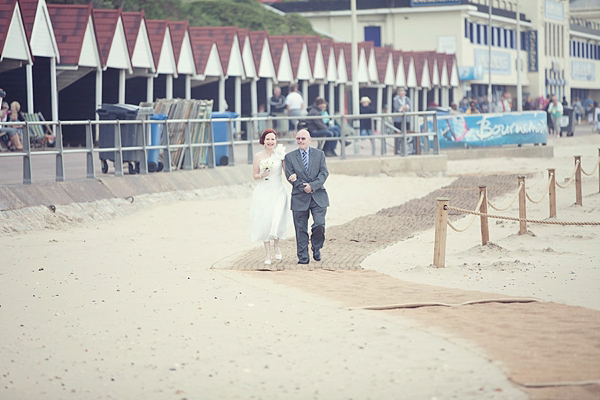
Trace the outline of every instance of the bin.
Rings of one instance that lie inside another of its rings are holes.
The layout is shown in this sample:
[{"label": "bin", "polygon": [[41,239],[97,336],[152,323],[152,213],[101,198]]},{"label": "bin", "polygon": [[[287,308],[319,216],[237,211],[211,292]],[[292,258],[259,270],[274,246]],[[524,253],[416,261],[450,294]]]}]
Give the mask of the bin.
[{"label": "bin", "polygon": [[[164,166],[163,163],[159,161],[159,157],[160,149],[152,149],[148,151],[148,172],[161,172]],[[150,146],[157,146],[162,144],[162,138],[163,124],[151,124],[150,140],[148,142]],[[157,114],[150,116],[150,120],[158,120],[162,121],[167,119],[168,116],[165,114]]]},{"label": "bin", "polygon": [[[96,111],[99,116],[100,120],[129,120],[142,119],[155,113],[152,107],[143,107],[127,104],[102,104],[100,108]],[[143,126],[140,124],[125,124],[121,126],[121,147],[143,146]],[[100,125],[98,146],[99,144],[99,148],[111,148],[115,147],[115,134],[116,124],[110,124],[106,125]],[[124,150],[122,153],[122,161],[128,163],[129,173],[134,174],[139,171],[139,163],[143,156],[142,150]],[[108,173],[108,159],[114,163],[115,159],[115,151],[100,151],[99,156],[102,163],[102,173]]]},{"label": "bin", "polygon": [[561,127],[560,134],[562,137],[562,132],[566,132],[566,136],[573,136],[574,132],[573,124],[574,118],[574,112],[573,107],[567,106],[563,106],[563,115],[561,119]]},{"label": "bin", "polygon": [[234,129],[234,121],[213,121],[217,119],[236,118],[240,115],[234,112],[213,112],[211,115],[213,136],[215,145],[214,149],[215,155],[215,161],[217,166],[222,165],[228,165],[229,159],[229,145],[216,145],[216,143],[228,142],[233,135]]}]

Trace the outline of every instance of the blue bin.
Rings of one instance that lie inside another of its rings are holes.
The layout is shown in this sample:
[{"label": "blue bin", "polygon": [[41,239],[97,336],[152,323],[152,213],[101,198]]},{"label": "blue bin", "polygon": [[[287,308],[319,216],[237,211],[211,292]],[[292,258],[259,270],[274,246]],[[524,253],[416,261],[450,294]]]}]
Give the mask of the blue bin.
[{"label": "blue bin", "polygon": [[[228,132],[234,132],[234,121],[212,121],[212,126],[214,141],[215,143],[225,142],[229,141],[229,137]],[[229,159],[229,145],[223,145],[217,146],[216,144],[214,149],[215,155],[215,161],[217,166],[222,165],[228,165]],[[210,117],[214,119],[236,118],[240,115],[234,112],[213,112]],[[230,125],[228,130],[228,122]]]},{"label": "blue bin", "polygon": [[[148,172],[160,172],[163,168],[163,164],[158,161],[159,157],[159,149],[152,149],[148,151]],[[160,145],[162,141],[162,136],[163,124],[151,124],[151,133],[149,145],[154,146]],[[168,115],[164,114],[155,114],[150,117],[150,120],[166,120]]]}]

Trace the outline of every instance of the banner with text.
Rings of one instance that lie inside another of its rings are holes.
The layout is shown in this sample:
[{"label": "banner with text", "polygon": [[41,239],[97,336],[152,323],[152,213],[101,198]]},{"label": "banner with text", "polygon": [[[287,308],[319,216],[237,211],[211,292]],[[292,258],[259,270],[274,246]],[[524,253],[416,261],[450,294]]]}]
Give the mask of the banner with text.
[{"label": "banner with text", "polygon": [[467,147],[498,146],[531,143],[543,144],[547,143],[547,118],[545,112],[531,111],[530,112],[497,114],[455,115],[446,115],[438,116],[438,130],[441,147]]}]

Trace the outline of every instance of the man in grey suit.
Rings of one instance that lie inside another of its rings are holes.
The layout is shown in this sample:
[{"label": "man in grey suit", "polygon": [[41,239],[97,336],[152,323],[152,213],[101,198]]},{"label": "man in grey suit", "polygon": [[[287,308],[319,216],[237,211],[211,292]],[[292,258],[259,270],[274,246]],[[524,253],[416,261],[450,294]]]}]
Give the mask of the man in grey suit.
[{"label": "man in grey suit", "polygon": [[310,240],[312,246],[313,258],[317,261],[321,261],[321,251],[325,238],[325,217],[329,201],[327,193],[323,185],[329,175],[323,151],[310,147],[311,137],[307,130],[303,129],[296,133],[296,142],[299,148],[285,155],[285,169],[286,177],[292,184],[291,208],[293,217],[296,235],[298,264],[308,264],[310,259],[308,248],[309,243],[308,226],[309,214],[312,214],[313,222]]}]

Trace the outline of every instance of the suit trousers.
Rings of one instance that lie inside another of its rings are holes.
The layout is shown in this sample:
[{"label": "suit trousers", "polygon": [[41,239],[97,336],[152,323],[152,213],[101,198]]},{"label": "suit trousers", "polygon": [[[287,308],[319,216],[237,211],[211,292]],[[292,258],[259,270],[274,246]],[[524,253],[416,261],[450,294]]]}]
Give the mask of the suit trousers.
[{"label": "suit trousers", "polygon": [[304,211],[293,211],[293,217],[295,229],[297,246],[297,252],[298,260],[302,262],[306,262],[310,260],[308,248],[309,243],[308,224],[309,214],[312,214],[313,222],[311,229],[311,235],[310,240],[313,251],[320,250],[323,246],[325,238],[325,217],[327,209],[326,207],[321,207],[312,199],[308,210]]}]

